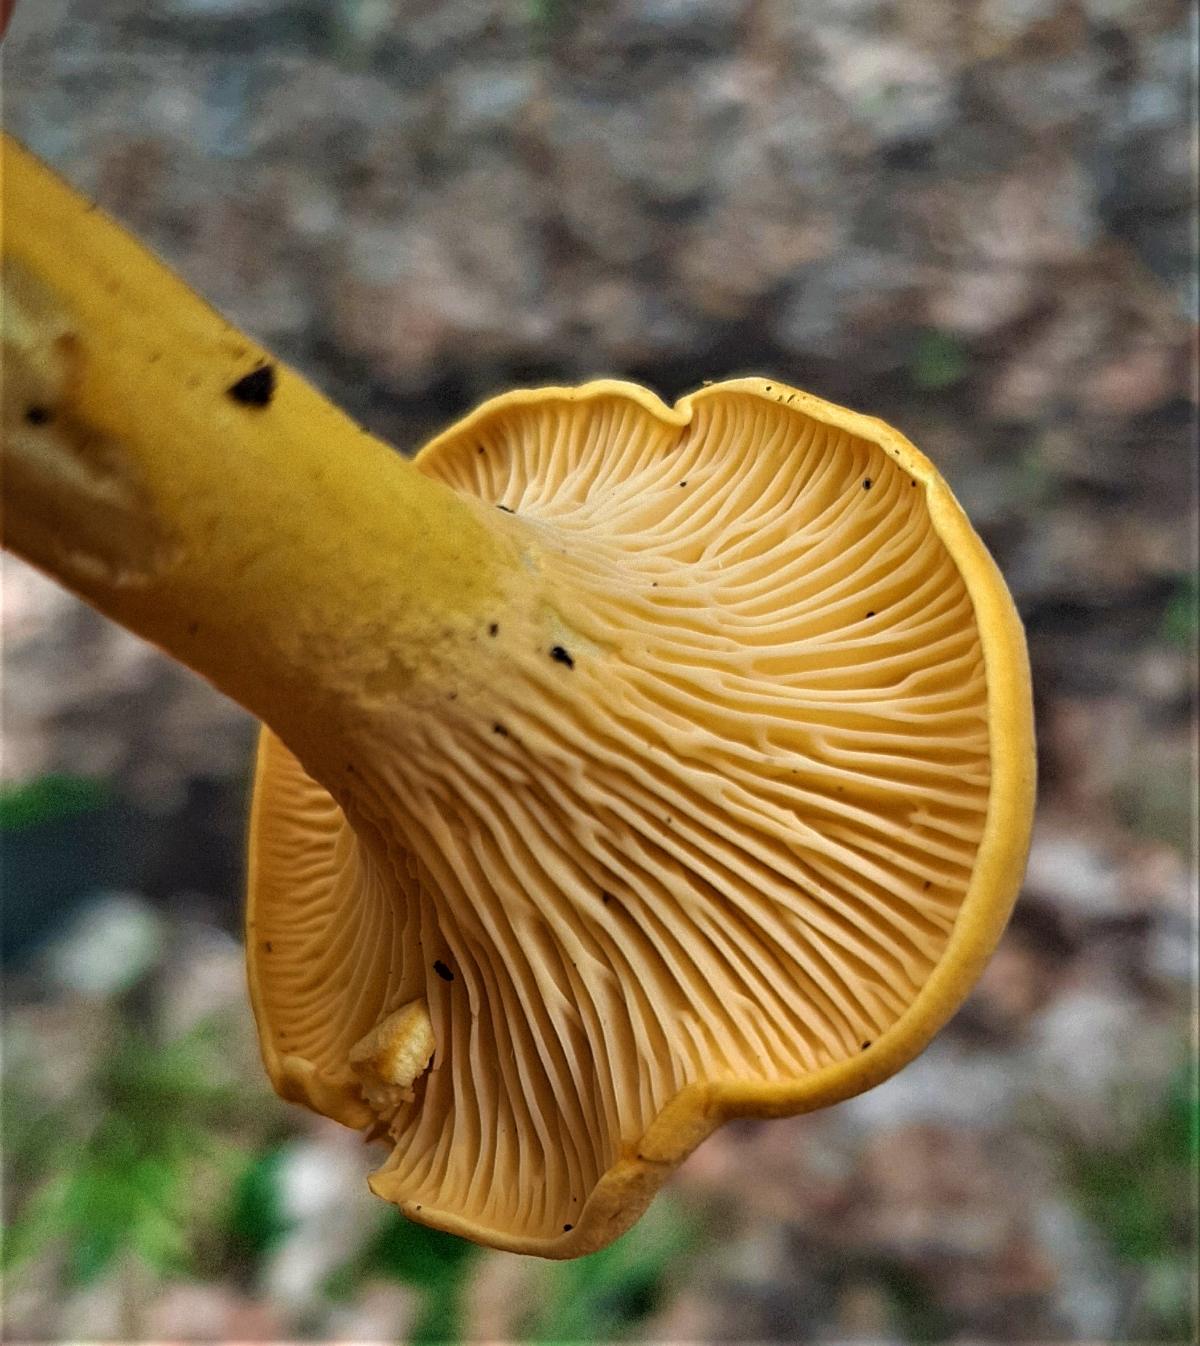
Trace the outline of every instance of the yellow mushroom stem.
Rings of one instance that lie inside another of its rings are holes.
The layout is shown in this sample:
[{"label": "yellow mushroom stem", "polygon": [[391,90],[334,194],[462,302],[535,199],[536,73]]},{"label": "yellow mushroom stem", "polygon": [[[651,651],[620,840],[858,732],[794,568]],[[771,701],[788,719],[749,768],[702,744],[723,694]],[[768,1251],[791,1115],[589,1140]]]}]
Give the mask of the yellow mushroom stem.
[{"label": "yellow mushroom stem", "polygon": [[404,692],[411,709],[438,698],[484,618],[513,603],[536,609],[533,568],[520,565],[522,523],[423,475],[229,324],[109,218],[6,135],[3,141],[3,417],[5,544],[123,625],[156,643],[273,726],[303,759],[334,781],[346,765],[319,759],[354,729],[375,688]]}]

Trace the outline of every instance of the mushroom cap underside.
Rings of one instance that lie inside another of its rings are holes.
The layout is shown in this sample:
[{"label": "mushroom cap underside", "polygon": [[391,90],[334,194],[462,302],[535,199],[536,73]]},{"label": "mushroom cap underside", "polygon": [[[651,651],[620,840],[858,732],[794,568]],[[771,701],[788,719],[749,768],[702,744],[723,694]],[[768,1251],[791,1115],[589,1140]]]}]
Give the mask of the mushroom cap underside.
[{"label": "mushroom cap underside", "polygon": [[[247,933],[251,988],[267,1068],[278,1091],[336,1119],[387,1136],[392,1148],[371,1187],[417,1220],[501,1248],[563,1258],[598,1248],[629,1227],[674,1166],[724,1119],[798,1113],[846,1098],[886,1078],[919,1052],[967,993],[1004,927],[1024,869],[1035,789],[1029,675],[1021,626],[998,571],[932,464],[890,427],[774,382],[745,379],[708,387],[669,408],[644,389],[613,381],[513,393],[488,402],[421,452],[418,468],[511,514],[528,535],[553,645],[507,644],[504,613],[481,628],[479,647],[495,656],[485,688],[448,693],[443,713],[414,715],[385,747],[389,800],[348,814],[268,729],[262,732],[252,821]],[[375,1058],[418,1062],[393,1089],[363,1084],[364,1040]]]}]

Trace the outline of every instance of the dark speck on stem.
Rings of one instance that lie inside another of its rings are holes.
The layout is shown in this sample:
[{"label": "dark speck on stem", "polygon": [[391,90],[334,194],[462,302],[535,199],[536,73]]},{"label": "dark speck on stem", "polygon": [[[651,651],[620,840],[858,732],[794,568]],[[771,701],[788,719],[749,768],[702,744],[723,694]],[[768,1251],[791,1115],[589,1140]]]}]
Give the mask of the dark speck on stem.
[{"label": "dark speck on stem", "polygon": [[264,364],[239,379],[227,389],[227,395],[234,401],[242,405],[259,409],[267,407],[273,398],[276,388],[276,374],[273,365]]}]

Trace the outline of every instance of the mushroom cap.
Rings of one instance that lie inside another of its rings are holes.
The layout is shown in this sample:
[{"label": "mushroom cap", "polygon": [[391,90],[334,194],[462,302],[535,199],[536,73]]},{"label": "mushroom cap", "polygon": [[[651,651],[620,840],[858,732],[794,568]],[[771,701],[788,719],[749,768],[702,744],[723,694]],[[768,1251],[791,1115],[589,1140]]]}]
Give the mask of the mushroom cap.
[{"label": "mushroom cap", "polygon": [[[376,794],[347,812],[268,729],[262,732],[252,817],[247,941],[252,995],[267,1069],[281,1094],[391,1142],[371,1188],[419,1221],[499,1248],[564,1258],[600,1248],[631,1225],[676,1164],[729,1117],[791,1115],[842,1100],[884,1080],[918,1053],[960,1004],[1001,934],[1023,874],[1035,792],[1030,677],[1021,625],[999,572],[931,462],[889,426],[777,383],[751,377],[707,387],[669,407],[642,387],[611,381],[511,393],[488,402],[424,448],[420,470],[518,517],[554,643],[546,649],[506,640],[504,613],[477,642],[494,662],[441,712],[414,713],[408,749],[389,762],[387,816]],[[350,1057],[409,1061],[404,1077],[371,1092],[403,1100],[381,1116]]]}]

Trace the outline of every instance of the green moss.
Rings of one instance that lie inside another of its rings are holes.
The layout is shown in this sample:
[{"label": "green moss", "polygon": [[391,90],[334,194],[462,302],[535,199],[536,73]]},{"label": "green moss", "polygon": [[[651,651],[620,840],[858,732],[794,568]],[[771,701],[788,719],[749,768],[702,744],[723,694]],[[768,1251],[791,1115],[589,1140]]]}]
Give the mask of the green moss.
[{"label": "green moss", "polygon": [[949,388],[965,379],[969,371],[969,363],[966,350],[962,342],[952,334],[943,330],[930,328],[922,330],[916,337],[909,361],[909,375],[916,388],[933,391]]},{"label": "green moss", "polygon": [[1138,835],[1167,843],[1185,855],[1190,852],[1195,818],[1195,783],[1191,758],[1185,741],[1177,752],[1144,752],[1128,761],[1126,775],[1116,781],[1113,790],[1113,802],[1116,813],[1122,824]]},{"label": "green moss", "polygon": [[897,1334],[903,1341],[920,1342],[936,1342],[948,1339],[951,1335],[951,1326],[947,1316],[940,1307],[929,1283],[912,1269],[900,1263],[883,1261],[876,1265],[875,1273],[888,1298],[892,1323]]},{"label": "green moss", "polygon": [[1174,646],[1191,651],[1195,650],[1200,639],[1200,576],[1193,573],[1180,579],[1163,615],[1160,632],[1163,639]]},{"label": "green moss", "polygon": [[1064,1146],[1068,1183],[1081,1212],[1095,1228],[1116,1259],[1140,1273],[1142,1289],[1135,1301],[1138,1320],[1129,1324],[1132,1338],[1143,1341],[1181,1341],[1193,1339],[1191,1266],[1197,1230],[1195,1175],[1200,1158],[1200,1120],[1195,1069],[1190,1065],[1179,1070],[1161,1107],[1123,1145],[1097,1149]]}]

